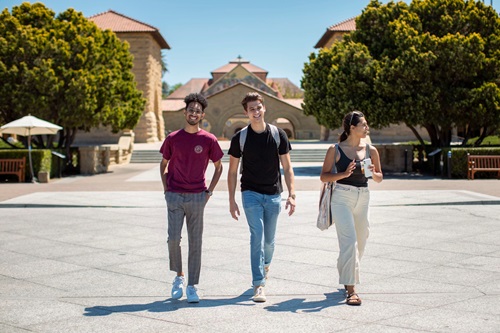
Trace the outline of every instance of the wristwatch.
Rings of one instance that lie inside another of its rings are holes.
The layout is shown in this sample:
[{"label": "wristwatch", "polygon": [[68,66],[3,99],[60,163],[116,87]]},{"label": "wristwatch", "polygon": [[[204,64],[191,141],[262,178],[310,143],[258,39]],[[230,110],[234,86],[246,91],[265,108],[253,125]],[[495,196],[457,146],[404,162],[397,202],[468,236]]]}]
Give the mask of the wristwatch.
[{"label": "wristwatch", "polygon": [[205,193],[206,193],[210,196],[214,195],[213,194],[213,192],[207,189],[206,191],[205,189]]},{"label": "wristwatch", "polygon": [[288,198],[291,198],[295,200],[296,198],[296,194],[292,194],[288,196],[290,197]]}]

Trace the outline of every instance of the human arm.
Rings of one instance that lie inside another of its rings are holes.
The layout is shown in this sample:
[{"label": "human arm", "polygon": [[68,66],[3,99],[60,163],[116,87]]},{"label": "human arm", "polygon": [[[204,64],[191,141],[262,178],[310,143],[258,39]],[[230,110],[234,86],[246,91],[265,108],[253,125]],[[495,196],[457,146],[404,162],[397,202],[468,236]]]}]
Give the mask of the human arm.
[{"label": "human arm", "polygon": [[285,181],[289,194],[286,202],[285,209],[290,208],[288,215],[292,215],[295,211],[296,204],[295,203],[294,175],[294,172],[291,163],[290,154],[288,153],[279,156],[283,168]]},{"label": "human arm", "polygon": [[370,148],[370,153],[372,161],[372,165],[369,166],[369,168],[372,172],[372,178],[375,182],[380,183],[383,179],[383,175],[381,167],[380,156],[376,148],[372,146]]},{"label": "human arm", "polygon": [[238,216],[240,215],[239,209],[235,199],[235,194],[237,181],[238,167],[241,158],[237,158],[230,155],[229,168],[228,172],[227,181],[229,195],[229,199],[230,213],[233,219],[238,220]]},{"label": "human arm", "polygon": [[163,187],[164,191],[164,193],[168,190],[166,181],[167,175],[166,171],[168,166],[169,161],[164,158],[163,158],[161,162],[160,163],[160,174]]},{"label": "human arm", "polygon": [[[221,159],[216,162],[213,162],[215,168],[211,181],[207,190],[212,193],[219,180],[223,171],[223,167]],[[207,192],[207,196],[206,200],[209,201],[207,200],[211,197],[210,196]]]},{"label": "human arm", "polygon": [[337,150],[334,144],[328,149],[324,159],[322,170],[320,176],[320,180],[323,182],[331,182],[346,178],[350,176],[356,167],[355,161],[351,161],[346,170],[343,172],[332,173],[333,165],[337,162],[338,158],[336,152]]}]

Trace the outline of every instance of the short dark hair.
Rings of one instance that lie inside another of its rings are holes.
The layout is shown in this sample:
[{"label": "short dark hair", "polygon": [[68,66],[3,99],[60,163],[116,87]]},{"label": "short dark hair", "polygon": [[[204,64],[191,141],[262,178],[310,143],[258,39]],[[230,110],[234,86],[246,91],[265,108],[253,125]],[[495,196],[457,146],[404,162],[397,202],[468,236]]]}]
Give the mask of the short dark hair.
[{"label": "short dark hair", "polygon": [[264,102],[263,97],[259,94],[255,92],[248,92],[245,97],[242,101],[241,104],[242,104],[245,111],[247,110],[247,106],[248,102],[254,101],[258,101],[264,104]]},{"label": "short dark hair", "polygon": [[203,112],[208,105],[208,103],[205,97],[202,95],[198,93],[191,93],[185,97],[184,101],[186,105],[186,109],[191,102],[197,102],[201,104]]}]

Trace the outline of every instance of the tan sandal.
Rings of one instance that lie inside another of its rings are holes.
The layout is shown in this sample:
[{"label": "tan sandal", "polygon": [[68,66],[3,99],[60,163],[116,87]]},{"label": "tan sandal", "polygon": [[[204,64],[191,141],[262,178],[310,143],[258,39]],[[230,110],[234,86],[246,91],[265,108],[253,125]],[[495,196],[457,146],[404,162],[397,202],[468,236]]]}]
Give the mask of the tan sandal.
[{"label": "tan sandal", "polygon": [[346,304],[349,305],[358,306],[362,304],[362,301],[360,297],[355,293],[351,293],[353,294],[348,294],[346,300]]}]

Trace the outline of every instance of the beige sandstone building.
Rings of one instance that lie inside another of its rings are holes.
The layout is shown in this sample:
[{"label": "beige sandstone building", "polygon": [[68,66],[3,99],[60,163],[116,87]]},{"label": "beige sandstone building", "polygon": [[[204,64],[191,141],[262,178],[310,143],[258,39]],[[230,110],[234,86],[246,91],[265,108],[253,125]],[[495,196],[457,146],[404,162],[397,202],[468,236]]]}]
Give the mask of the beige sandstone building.
[{"label": "beige sandstone building", "polygon": [[[147,101],[138,125],[133,129],[114,134],[107,128],[100,128],[87,133],[79,132],[75,144],[93,144],[116,143],[121,135],[135,134],[135,143],[146,143],[162,141],[168,133],[184,126],[183,110],[185,106],[183,100],[188,93],[197,92],[205,95],[209,103],[202,126],[220,139],[229,139],[236,132],[247,124],[240,101],[247,92],[257,92],[263,95],[267,109],[266,120],[284,129],[291,139],[306,140],[328,139],[335,140],[339,130],[331,131],[320,127],[313,116],[304,116],[302,109],[303,91],[286,78],[268,78],[268,71],[261,68],[239,57],[212,71],[210,78],[193,78],[162,101],[162,64],[161,51],[170,47],[157,28],[111,10],[88,18],[102,29],[109,29],[117,34],[120,39],[129,43],[134,60],[133,72],[137,82],[137,86],[142,92]],[[355,17],[329,27],[314,48],[326,48],[343,39],[344,34],[356,30]],[[410,129],[403,125],[393,125],[382,130],[371,130],[372,142],[390,142],[416,139]],[[427,133],[422,132],[424,139]]]},{"label": "beige sandstone building", "polygon": [[[109,11],[89,17],[98,27],[104,30],[108,29],[116,33],[118,38],[129,43],[131,52],[134,58],[133,69],[138,89],[142,91],[146,102],[145,108],[137,126],[132,130],[135,135],[135,143],[145,143],[162,141],[165,137],[165,127],[161,108],[162,94],[162,62],[161,51],[170,47],[157,28],[113,11]],[[120,135],[125,133],[112,134],[108,128],[101,128],[90,132],[77,134],[76,143],[116,143]]]},{"label": "beige sandstone building", "polygon": [[229,139],[239,130],[248,124],[248,119],[245,117],[241,101],[247,92],[258,92],[264,97],[266,108],[266,121],[275,124],[283,129],[291,139],[319,139],[320,127],[313,117],[305,116],[301,108],[303,91],[286,78],[267,78],[268,72],[244,59],[238,57],[227,64],[212,71],[212,78],[198,78],[192,79],[165,99],[162,105],[167,132],[174,131],[183,127],[185,122],[183,113],[185,106],[183,99],[187,94],[196,92],[202,94],[207,98],[208,106],[202,127],[215,135],[220,139]]}]

